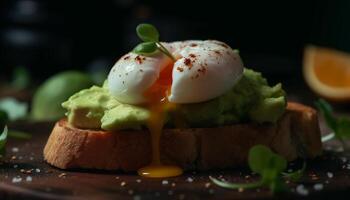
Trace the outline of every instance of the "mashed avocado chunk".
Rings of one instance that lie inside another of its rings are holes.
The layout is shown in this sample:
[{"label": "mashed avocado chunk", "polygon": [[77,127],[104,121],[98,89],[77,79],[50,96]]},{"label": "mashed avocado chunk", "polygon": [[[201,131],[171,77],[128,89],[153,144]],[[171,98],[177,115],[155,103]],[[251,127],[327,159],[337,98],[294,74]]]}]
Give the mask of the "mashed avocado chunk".
[{"label": "mashed avocado chunk", "polygon": [[[183,104],[178,105],[175,110],[171,111],[168,115],[167,126],[177,126],[177,122],[181,121],[182,126],[191,127],[208,127],[225,125],[244,122],[254,122],[261,123],[268,122],[273,123],[277,121],[285,111],[286,103],[285,93],[280,83],[272,87],[269,86],[266,79],[262,77],[261,73],[249,69],[245,69],[242,77],[232,89],[219,97],[203,103]],[[110,95],[105,84],[103,87],[94,86],[89,89],[82,90],[71,97],[61,105],[68,110],[67,115],[70,124],[80,128],[101,128],[105,130],[139,129],[145,126],[150,115],[150,111],[144,107],[120,103]]]}]

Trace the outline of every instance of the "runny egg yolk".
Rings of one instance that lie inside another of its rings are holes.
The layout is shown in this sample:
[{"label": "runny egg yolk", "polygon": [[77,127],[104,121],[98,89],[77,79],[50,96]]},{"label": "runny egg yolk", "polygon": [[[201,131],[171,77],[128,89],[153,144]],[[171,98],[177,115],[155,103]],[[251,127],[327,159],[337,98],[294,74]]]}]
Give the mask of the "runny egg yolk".
[{"label": "runny egg yolk", "polygon": [[160,160],[160,140],[162,133],[163,127],[165,122],[166,112],[167,111],[174,108],[175,104],[168,103],[167,97],[170,93],[171,86],[172,82],[172,75],[173,63],[161,71],[160,75],[157,81],[146,91],[144,95],[149,101],[148,106],[151,111],[151,115],[147,125],[151,135],[152,155],[152,160],[150,164],[138,170],[138,174],[145,177],[158,178],[167,177],[171,177],[180,175],[184,172],[180,167],[171,165],[163,165]]}]

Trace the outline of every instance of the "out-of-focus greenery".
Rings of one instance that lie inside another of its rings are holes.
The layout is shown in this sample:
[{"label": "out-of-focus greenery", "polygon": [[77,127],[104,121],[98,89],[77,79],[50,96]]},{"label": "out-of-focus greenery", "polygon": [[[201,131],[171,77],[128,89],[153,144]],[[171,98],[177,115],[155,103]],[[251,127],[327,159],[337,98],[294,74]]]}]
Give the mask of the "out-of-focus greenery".
[{"label": "out-of-focus greenery", "polygon": [[64,116],[65,110],[61,107],[61,103],[67,100],[70,96],[79,91],[83,89],[91,87],[94,83],[91,77],[87,74],[77,71],[66,71],[57,74],[51,77],[44,82],[37,90],[33,98],[32,105],[31,115],[31,119],[36,120],[43,120],[47,121],[52,120],[56,120]]}]

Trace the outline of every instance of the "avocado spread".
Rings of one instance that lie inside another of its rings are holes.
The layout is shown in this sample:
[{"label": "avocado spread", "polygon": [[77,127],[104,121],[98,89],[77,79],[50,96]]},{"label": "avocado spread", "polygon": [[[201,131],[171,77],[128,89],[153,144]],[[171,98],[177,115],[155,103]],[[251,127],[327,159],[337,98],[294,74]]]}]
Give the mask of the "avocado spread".
[{"label": "avocado spread", "polygon": [[[265,123],[263,122],[275,123],[285,111],[286,103],[286,99],[285,94],[280,83],[272,87],[269,86],[266,79],[262,77],[261,73],[249,69],[245,69],[241,78],[231,90],[224,94],[212,100],[200,103],[186,104],[178,104],[175,109],[168,113],[166,126],[170,127],[174,127],[179,118],[183,127],[208,127],[219,126],[237,123],[250,122]],[[88,128],[109,130],[132,129],[140,129],[145,126],[150,115],[150,111],[144,107],[120,103],[110,95],[105,82],[103,87],[94,86],[88,89],[85,89],[73,95],[65,102],[62,105],[67,111],[66,115],[70,124],[79,128]]]}]

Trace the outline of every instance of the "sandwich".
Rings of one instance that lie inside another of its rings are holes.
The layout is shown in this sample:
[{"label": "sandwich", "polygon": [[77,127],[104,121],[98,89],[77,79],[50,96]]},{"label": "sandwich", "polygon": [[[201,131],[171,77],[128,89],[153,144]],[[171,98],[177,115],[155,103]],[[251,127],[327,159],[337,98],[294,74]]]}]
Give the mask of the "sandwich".
[{"label": "sandwich", "polygon": [[262,144],[267,146],[290,161],[299,158],[313,158],[321,154],[322,148],[317,113],[313,108],[298,103],[288,102],[281,84],[270,86],[262,74],[244,66],[238,51],[223,42],[215,40],[193,40],[173,42],[159,42],[159,33],[152,25],[142,24],[137,27],[137,34],[144,42],[118,60],[112,68],[103,86],[93,86],[75,94],[61,105],[67,110],[66,117],[56,123],[44,149],[44,158],[49,164],[62,169],[91,169],[137,171],[139,175],[147,177],[168,177],[177,176],[190,169],[202,170],[223,169],[246,165],[249,149],[255,145]]}]

